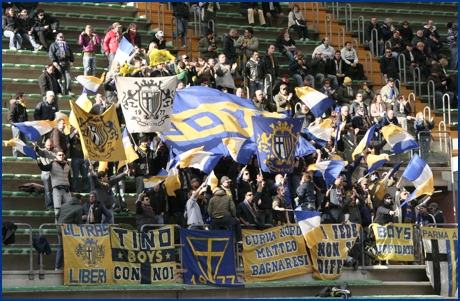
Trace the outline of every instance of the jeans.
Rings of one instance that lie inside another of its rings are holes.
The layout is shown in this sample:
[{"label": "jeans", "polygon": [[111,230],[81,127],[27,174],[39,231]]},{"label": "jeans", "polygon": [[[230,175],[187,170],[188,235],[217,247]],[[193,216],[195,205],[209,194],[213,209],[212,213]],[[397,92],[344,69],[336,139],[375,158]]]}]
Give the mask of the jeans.
[{"label": "jeans", "polygon": [[36,50],[41,46],[35,41],[35,37],[32,35],[25,34],[21,34],[22,39],[25,40],[29,41],[31,45],[34,49],[35,50]]},{"label": "jeans", "polygon": [[177,22],[177,36],[181,35],[181,44],[182,46],[186,45],[186,34],[188,27],[188,20],[186,20],[182,18],[176,18]]},{"label": "jeans", "polygon": [[235,230],[236,238],[237,242],[242,241],[242,238],[241,225],[238,219],[235,218],[230,216],[225,216],[221,218],[212,218],[212,224],[215,224],[221,226],[233,226]]},{"label": "jeans", "polygon": [[259,90],[263,90],[263,82],[262,80],[260,81],[249,81],[249,98],[251,99],[253,98],[256,91]]},{"label": "jeans", "polygon": [[159,215],[155,215],[155,218],[156,224],[164,224],[164,220],[163,216]]},{"label": "jeans", "polygon": [[9,47],[10,49],[14,47],[16,47],[18,51],[19,50],[22,48],[22,39],[21,35],[12,31],[7,31],[9,30],[5,31],[4,30],[3,35],[8,38],[9,38]]},{"label": "jeans", "polygon": [[272,222],[273,216],[272,209],[270,208],[266,209],[259,209],[260,215],[260,219],[262,223],[267,224],[271,224]]},{"label": "jeans", "polygon": [[46,39],[55,41],[55,36],[52,32],[44,31],[37,31],[39,32],[35,32],[39,39],[42,45],[48,50],[49,45],[47,41],[48,40]]},{"label": "jeans", "polygon": [[307,26],[303,27],[299,26],[295,24],[290,27],[291,28],[295,29],[297,31],[299,38],[309,39],[308,29]]},{"label": "jeans", "polygon": [[[55,216],[57,217],[59,212],[60,210],[61,205],[66,203],[69,202],[70,202],[71,198],[70,192],[67,192],[63,189],[61,189],[53,188],[53,197]],[[56,219],[56,224],[57,222],[57,218]]]},{"label": "jeans", "polygon": [[111,70],[112,63],[115,56],[115,53],[109,53],[107,57],[108,61],[108,69]]},{"label": "jeans", "polygon": [[[13,138],[17,138],[24,142],[27,146],[27,144],[29,140],[25,134],[20,131],[17,127],[12,127],[12,136]],[[12,153],[13,157],[18,157],[19,151],[18,152],[17,148],[13,147],[12,149]]]},{"label": "jeans", "polygon": [[65,81],[65,86],[62,82],[62,79],[58,81],[61,87],[61,91],[66,94],[69,94],[67,93],[71,92],[71,88],[72,80],[70,72],[70,63],[68,62],[59,62],[58,67],[59,65],[58,69],[64,77]]},{"label": "jeans", "polygon": [[90,53],[84,53],[83,56],[84,76],[95,76],[96,74],[97,63],[96,54]]},{"label": "jeans", "polygon": [[[327,74],[327,78],[331,80],[331,85],[332,89],[338,90],[338,84],[337,77],[333,75]],[[326,76],[320,73],[318,74],[317,74],[313,77],[316,79],[321,83],[322,83]]]},{"label": "jeans", "polygon": [[454,47],[456,48],[449,48],[451,54],[450,69],[451,70],[455,70],[457,69],[458,59],[458,47]]},{"label": "jeans", "polygon": [[53,200],[53,190],[51,180],[50,172],[48,171],[42,171],[41,174],[41,178],[43,182],[45,193],[45,206],[46,210],[52,210],[54,205]]},{"label": "jeans", "polygon": [[102,217],[102,222],[100,223],[105,224],[114,224],[114,219],[113,210],[111,209],[107,209],[111,211],[112,215],[110,218],[109,218],[103,214]]},{"label": "jeans", "polygon": [[294,54],[290,51],[286,51],[284,54],[288,57],[290,62],[292,62],[294,59]]},{"label": "jeans", "polygon": [[58,249],[56,254],[55,269],[59,269],[63,268],[63,251],[62,236],[61,227],[59,226],[57,226],[57,230],[58,244]]},{"label": "jeans", "polygon": [[85,163],[85,159],[81,158],[72,158],[71,162],[71,166],[73,174],[72,178],[74,191],[78,192],[79,190],[78,179],[79,173],[82,177],[82,188],[81,192],[88,192],[89,185],[88,172],[88,167]]}]

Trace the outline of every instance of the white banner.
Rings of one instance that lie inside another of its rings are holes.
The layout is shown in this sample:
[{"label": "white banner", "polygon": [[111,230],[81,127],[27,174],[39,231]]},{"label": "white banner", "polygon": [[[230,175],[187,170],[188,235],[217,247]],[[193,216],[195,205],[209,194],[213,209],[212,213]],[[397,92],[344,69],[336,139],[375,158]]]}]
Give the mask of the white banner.
[{"label": "white banner", "polygon": [[146,78],[139,77],[135,78],[125,77],[120,76],[115,79],[118,94],[118,98],[121,103],[122,109],[129,133],[155,132],[170,131],[172,105],[177,85],[177,76],[166,77]]}]

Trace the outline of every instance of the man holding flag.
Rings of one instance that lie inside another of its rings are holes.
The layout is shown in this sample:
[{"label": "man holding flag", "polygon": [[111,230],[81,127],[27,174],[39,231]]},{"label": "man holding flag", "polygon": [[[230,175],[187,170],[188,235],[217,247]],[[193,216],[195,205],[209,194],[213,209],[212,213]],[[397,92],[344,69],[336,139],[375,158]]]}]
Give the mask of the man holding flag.
[{"label": "man holding flag", "polygon": [[[8,120],[12,125],[12,137],[17,138],[23,141],[27,145],[28,140],[26,136],[22,133],[20,131],[13,123],[24,122],[28,121],[28,115],[26,109],[26,105],[24,101],[24,92],[16,92],[16,98],[13,103],[12,103],[8,112]],[[18,151],[14,146],[12,152],[13,157],[18,157]]]},{"label": "man holding flag", "polygon": [[[47,139],[45,143],[45,148],[39,148],[36,142],[33,142],[35,152],[40,156],[41,161],[46,165],[52,162],[56,157],[56,152],[57,152],[51,139]],[[54,211],[53,196],[52,190],[53,191],[50,172],[41,170],[41,178],[43,182],[45,193],[45,206],[47,211]]]}]

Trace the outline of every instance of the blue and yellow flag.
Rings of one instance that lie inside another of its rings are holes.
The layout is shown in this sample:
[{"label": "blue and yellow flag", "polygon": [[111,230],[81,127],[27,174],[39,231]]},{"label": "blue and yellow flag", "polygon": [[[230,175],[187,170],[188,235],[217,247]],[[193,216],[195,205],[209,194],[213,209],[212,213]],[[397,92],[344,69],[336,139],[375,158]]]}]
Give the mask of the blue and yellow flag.
[{"label": "blue and yellow flag", "polygon": [[254,135],[251,139],[257,143],[257,155],[260,167],[264,172],[277,173],[292,173],[294,166],[296,149],[299,141],[299,137],[302,126],[303,120],[302,118],[292,118],[284,119],[278,118],[252,117],[252,121],[254,130]]},{"label": "blue and yellow flag", "polygon": [[254,106],[251,102],[228,93],[224,93],[218,90],[198,86],[180,90],[175,94],[172,115],[171,131],[165,131],[161,132],[161,137],[168,147],[173,147],[181,153],[194,148],[204,146],[203,151],[208,151],[226,156],[230,155],[227,148],[221,139],[237,137],[248,139],[254,134],[252,120],[252,116],[279,117],[278,113],[270,113],[262,110]]},{"label": "blue and yellow flag", "polygon": [[115,106],[111,106],[108,110],[101,115],[94,115],[86,112],[77,105],[74,101],[70,100],[71,108],[75,115],[77,123],[76,129],[77,127],[81,139],[82,147],[85,159],[89,159],[95,161],[99,161],[112,162],[125,160],[126,157],[122,140],[122,134],[115,109]]},{"label": "blue and yellow flag", "polygon": [[234,242],[233,235],[233,230],[208,231],[180,229],[181,242],[184,245],[182,249],[182,261],[183,267],[186,271],[184,275],[185,284],[193,285],[202,284],[231,287],[241,287],[244,285],[239,282],[236,275]]}]

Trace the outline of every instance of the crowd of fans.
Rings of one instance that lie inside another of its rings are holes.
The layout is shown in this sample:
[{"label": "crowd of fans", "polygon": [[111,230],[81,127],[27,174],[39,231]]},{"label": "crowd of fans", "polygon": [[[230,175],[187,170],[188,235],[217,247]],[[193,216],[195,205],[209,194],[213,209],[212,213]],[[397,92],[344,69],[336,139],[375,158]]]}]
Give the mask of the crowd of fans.
[{"label": "crowd of fans", "polygon": [[[217,51],[217,28],[219,3],[173,3],[173,13],[177,20],[177,30],[173,38],[181,37],[182,46],[187,47],[185,36],[190,12],[198,14],[205,27],[197,48],[200,57],[190,59],[186,54],[177,59],[166,50],[166,38],[163,31],[156,32],[145,49],[134,23],[125,28],[118,22],[113,23],[105,33],[94,33],[89,24],[78,38],[79,49],[71,49],[58,29],[59,21],[35,6],[22,6],[18,3],[19,15],[10,7],[6,7],[2,22],[3,34],[10,39],[10,49],[22,49],[22,39],[28,39],[35,50],[48,50],[51,62],[38,78],[43,100],[35,109],[34,120],[54,120],[59,109],[58,101],[61,94],[73,95],[70,70],[74,62],[74,51],[83,51],[84,75],[96,75],[96,53],[101,52],[109,59],[108,71],[104,83],[105,95],[97,94],[91,113],[100,115],[119,101],[114,80],[117,76],[146,77],[178,76],[178,90],[197,85],[213,88],[245,98],[244,88],[248,90],[249,102],[262,109],[278,113],[285,118],[304,118],[301,134],[318,150],[309,156],[296,158],[293,173],[288,175],[261,173],[255,156],[247,166],[236,163],[230,158],[222,158],[214,171],[219,179],[219,186],[213,190],[203,184],[205,176],[201,171],[190,168],[179,169],[181,185],[173,197],[167,195],[163,183],[145,191],[143,179],[157,174],[168,163],[169,149],[154,132],[135,135],[134,143],[139,159],[128,166],[110,162],[108,170],[99,170],[84,158],[78,130],[72,129],[70,135],[64,135],[65,121],[59,119],[56,129],[43,137],[44,148],[34,143],[45,189],[45,205],[47,210],[54,210],[58,219],[61,205],[71,201],[71,194],[91,191],[89,201],[83,206],[82,221],[89,223],[115,223],[114,213],[129,211],[125,198],[126,175],[134,175],[136,188],[136,223],[139,230],[142,225],[175,223],[183,227],[208,224],[214,229],[227,226],[235,229],[237,241],[241,241],[241,227],[258,227],[295,222],[292,210],[320,211],[322,223],[344,223],[348,221],[362,224],[365,229],[373,222],[385,224],[395,221],[425,224],[443,222],[442,213],[433,204],[415,214],[417,200],[409,201],[397,215],[394,205],[395,199],[405,199],[409,193],[393,178],[389,179],[389,186],[397,185],[396,196],[390,195],[383,176],[375,172],[365,176],[368,167],[365,160],[368,153],[379,154],[386,141],[372,143],[348,165],[332,186],[327,185],[323,177],[307,170],[309,166],[324,159],[345,159],[345,137],[353,137],[355,146],[372,124],[377,124],[376,139],[382,127],[391,124],[419,133],[434,128],[433,119],[427,121],[421,111],[413,118],[410,104],[398,87],[401,72],[398,68],[397,57],[404,53],[407,71],[418,67],[426,80],[435,82],[436,107],[440,108],[440,97],[447,92],[453,105],[457,96],[457,83],[447,71],[448,62],[440,50],[443,46],[436,28],[431,21],[414,35],[406,20],[397,31],[389,18],[380,26],[373,17],[365,30],[366,44],[379,45],[380,67],[387,84],[378,93],[372,90],[351,42],[346,41],[341,49],[335,50],[325,36],[308,59],[298,47],[288,28],[296,30],[300,42],[310,40],[307,24],[299,5],[294,5],[287,15],[287,26],[276,38],[276,42],[268,47],[264,56],[260,55],[257,33],[253,28],[255,14],[262,26],[279,26],[286,23],[284,14],[278,2],[266,2],[260,10],[257,3],[241,2],[241,13],[248,17],[248,26],[240,36],[234,28],[222,38],[222,54]],[[317,119],[295,94],[295,87],[309,86],[336,100],[336,106]],[[321,123],[329,118],[336,129],[338,122],[344,122],[346,130],[332,135],[326,145],[317,144],[305,130]],[[11,123],[28,121],[24,93],[18,91],[7,116]],[[457,31],[452,22],[448,22],[448,43],[452,56],[450,69],[457,69]],[[113,61],[123,36],[136,48],[126,63]],[[275,50],[288,58],[291,75],[281,73]],[[420,135],[421,148],[429,152],[430,136]],[[159,50],[168,57],[168,62],[153,63]],[[13,136],[27,142],[27,138],[13,125]],[[269,74],[272,94],[266,92],[265,80]],[[247,87],[237,87],[237,79],[241,76]],[[353,79],[361,81],[357,91],[352,87]],[[358,181],[352,175],[356,168],[360,171]],[[123,115],[119,114],[120,124],[124,124]],[[68,155],[72,160],[71,167],[66,159]],[[13,149],[13,155],[18,156],[17,150]],[[371,33],[376,27],[378,35]]]}]

